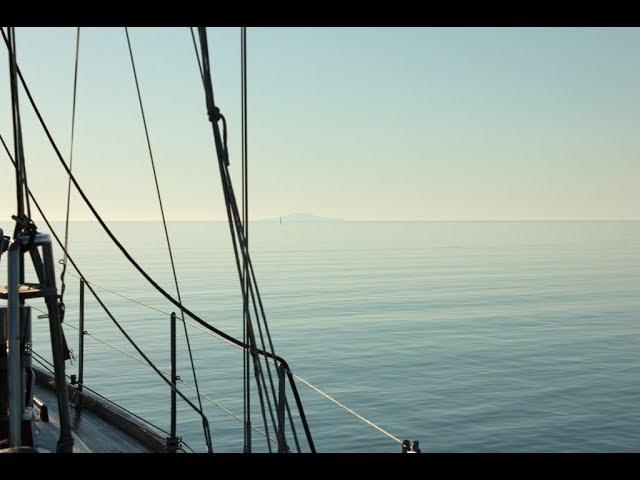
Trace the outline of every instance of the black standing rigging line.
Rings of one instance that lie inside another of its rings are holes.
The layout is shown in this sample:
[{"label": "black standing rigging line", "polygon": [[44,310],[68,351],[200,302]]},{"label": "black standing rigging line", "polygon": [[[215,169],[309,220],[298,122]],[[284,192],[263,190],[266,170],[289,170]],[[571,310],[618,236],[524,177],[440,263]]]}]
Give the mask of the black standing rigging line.
[{"label": "black standing rigging line", "polygon": [[[229,226],[234,252],[234,257],[243,295],[243,306],[249,301],[245,298],[245,294],[242,267],[239,257],[236,236],[241,243],[242,255],[246,256],[242,231],[234,231],[238,226],[238,222],[234,215],[238,215],[237,208],[233,209],[233,203],[229,183],[229,174],[227,168],[229,164],[227,144],[226,121],[219,109],[215,104],[211,79],[208,45],[205,27],[199,27],[200,46],[202,51],[203,84],[205,92],[207,111],[212,127],[215,145]],[[249,318],[247,323],[248,331],[247,345],[251,352],[254,366],[254,372],[258,393],[265,431],[268,435],[268,427],[265,409],[265,397],[271,420],[275,430],[275,421],[271,404],[266,387],[266,383],[260,361],[257,356],[255,339]],[[270,438],[267,434],[267,448],[271,453],[271,445]],[[221,119],[223,124],[223,133],[221,136],[218,123]],[[264,398],[262,386],[264,384]]]},{"label": "black standing rigging line", "polygon": [[[247,348],[246,344],[207,322],[179,302],[156,282],[131,255],[106,224],[87,196],[75,177],[71,172],[50,132],[18,66],[16,64],[16,71],[31,106],[61,166],[70,177],[78,193],[109,238],[127,260],[140,274],[147,282],[171,303],[177,307],[183,309],[186,314],[203,327],[226,341],[242,348]],[[253,351],[257,354],[270,358],[279,363],[285,372],[291,388],[310,449],[312,453],[316,452],[314,442],[310,432],[303,405],[292,373],[285,359],[271,352],[259,349],[252,346]],[[104,310],[129,341],[133,344],[132,340],[120,326],[102,302],[97,298]],[[148,358],[142,353],[143,358],[150,364],[167,384],[171,386],[171,382],[163,375],[157,369]],[[196,406],[177,389],[179,395],[194,409],[202,416],[204,415]],[[13,54],[9,40],[3,29],[0,30],[9,53]],[[250,272],[255,283],[255,275],[250,257],[248,261]],[[218,141],[220,140],[220,134],[216,124],[214,128],[214,137],[216,132]],[[80,274],[70,255],[69,260]],[[219,156],[222,155],[217,144],[216,151]],[[62,242],[56,237],[58,244],[64,249]],[[234,212],[237,216],[237,206],[233,203]],[[95,291],[87,284],[95,297]],[[207,90],[203,75],[203,84]],[[30,198],[36,202],[31,193]]]},{"label": "black standing rigging line", "polygon": [[205,82],[204,79],[204,75],[201,62],[195,37],[193,29],[193,27],[190,27],[190,32],[193,44],[197,62],[199,70],[200,76],[204,86]]},{"label": "black standing rigging line", "polygon": [[19,217],[24,214],[24,200],[22,184],[22,156],[20,152],[19,129],[19,119],[16,114],[17,102],[17,86],[15,70],[16,62],[16,48],[14,38],[14,27],[8,27],[8,34],[13,54],[9,54],[10,83],[11,91],[12,113],[14,151],[16,176],[17,216]]},{"label": "black standing rigging line", "polygon": [[[28,187],[25,163],[19,103],[19,94],[17,80],[18,71],[17,62],[15,31],[15,27],[7,27],[8,33],[8,40],[5,36],[5,41],[9,49],[9,63],[11,94],[14,150],[14,155],[16,159],[16,188],[17,202],[16,227],[14,231],[14,238],[16,238],[25,222],[31,220],[30,203],[26,191]],[[26,219],[25,216],[25,202],[26,204]]]},{"label": "black standing rigging line", "polygon": [[[257,283],[251,265],[251,261],[244,234],[244,229],[238,211],[228,170],[228,162],[219,162],[220,164],[223,187],[225,190],[225,198],[228,208],[228,215],[231,211],[229,221],[234,223],[236,229],[238,240],[242,249],[243,258],[251,269],[252,279],[257,292]],[[258,330],[262,347],[262,350],[266,350],[262,327],[256,305],[256,301],[251,283],[249,283],[249,292],[247,293],[243,290],[243,296],[250,293],[254,308]],[[278,396],[276,395],[270,363],[265,361],[274,404],[278,405]],[[300,449],[294,423],[288,403],[285,397],[284,402],[298,452]],[[271,354],[275,355],[264,313],[261,305],[262,317],[262,321],[265,326],[271,348]],[[248,314],[249,341],[255,343],[255,338],[253,335],[253,328],[251,325],[251,318]],[[272,422],[275,430],[277,430],[274,417],[271,408],[271,402],[267,395],[267,401]],[[289,451],[283,436],[282,439],[284,445],[280,445],[279,451]],[[241,289],[245,286],[241,278],[246,278],[241,271],[238,263],[238,271],[241,281]],[[216,111],[215,105],[207,110],[214,112],[214,115],[219,115],[223,120],[224,127],[224,117]],[[234,243],[234,249],[236,248],[234,230],[230,229]],[[227,153],[225,141],[224,153]],[[211,91],[211,99],[214,97]],[[264,374],[260,372],[264,380]],[[205,91],[207,86],[205,81]],[[237,261],[237,253],[236,255],[236,263]],[[261,371],[263,367],[259,367]],[[199,57],[198,64],[200,65]],[[205,56],[203,51],[203,57]]]},{"label": "black standing rigging line", "polygon": [[[266,435],[267,446],[270,454],[272,450],[268,424],[265,407],[265,398],[270,417],[275,430],[275,422],[271,405],[266,387],[266,383],[263,370],[257,352],[256,343],[249,311],[247,310],[247,338],[244,348],[250,351],[254,370],[254,374],[257,387],[258,395],[263,422]],[[238,254],[238,247],[236,241],[236,233],[231,225],[231,220],[229,220],[230,224],[230,231],[234,253],[235,262],[239,277],[241,289],[244,295],[242,272]],[[226,209],[229,219],[231,215],[231,208],[227,202]],[[243,297],[243,306],[245,301]]]},{"label": "black standing rigging line", "polygon": [[[244,371],[246,375],[244,385],[249,384],[250,371],[248,357],[250,352],[254,367],[254,371],[263,422],[266,434],[266,439],[269,452],[271,452],[271,447],[263,394],[262,384],[266,385],[263,372],[257,355],[258,351],[255,347],[255,338],[252,331],[250,317],[247,312],[248,321],[246,325],[247,329],[243,331],[243,339],[242,346],[247,355],[243,357],[246,366]],[[225,132],[223,139],[224,148],[221,156],[216,142],[216,151],[218,155],[220,172],[227,215],[237,271],[238,271],[241,289],[243,296],[243,317],[248,310],[244,308],[248,303],[245,294],[243,274],[239,260],[238,249],[231,215],[232,215],[229,201],[224,168],[228,163],[226,144],[226,122],[223,116],[219,114],[223,122]],[[201,61],[192,26],[190,30],[197,62],[207,102],[207,112],[213,111],[210,107],[213,103],[213,91],[207,88],[211,85],[210,72],[208,78],[208,84],[205,78],[205,69],[209,73],[208,52],[207,48],[206,63],[204,59]],[[243,388],[244,398],[244,415],[250,414],[249,388]],[[251,450],[250,431],[249,436],[245,436],[244,452],[248,454]],[[220,133],[213,126],[214,138],[220,139]],[[274,426],[273,413],[269,402],[269,410]],[[249,424],[245,418],[244,425],[246,429]],[[198,32],[202,43],[202,32]]]},{"label": "black standing rigging line", "polygon": [[[234,224],[230,228],[241,286],[245,286],[242,280],[243,276],[238,258],[236,236],[242,248],[242,253],[248,264],[250,276],[249,291],[253,303],[263,351],[267,351],[260,322],[260,316],[257,311],[256,300],[254,296],[253,285],[255,285],[257,298],[271,348],[270,356],[276,358],[264,311],[257,286],[257,282],[248,250],[245,247],[244,229],[240,217],[228,170],[227,152],[225,139],[221,154],[218,142],[216,146],[219,160],[219,164],[229,222]],[[201,44],[203,48],[203,59],[201,64],[192,30],[192,37],[207,99],[207,109],[211,121],[222,119],[225,128],[224,117],[219,112],[213,101],[213,93],[211,85],[210,72],[206,82],[202,66],[205,65],[205,69],[208,73],[208,52],[205,28],[199,29]],[[308,441],[311,437],[308,427],[295,386],[291,387],[301,415],[301,419]],[[288,403],[285,397],[285,405],[297,449],[300,451],[298,439]],[[271,389],[275,405],[278,402],[274,387],[271,373],[270,364],[266,361]],[[248,319],[249,334],[248,343],[255,343],[250,313]],[[216,138],[217,123],[214,127],[214,139],[220,140],[219,131]],[[270,409],[271,417],[275,428],[275,422]],[[269,397],[267,395],[267,401],[270,407]],[[259,395],[261,389],[258,382]],[[315,449],[310,444],[312,451]],[[284,450],[288,450],[285,444]],[[264,378],[261,371],[260,375]],[[243,296],[245,292],[243,288]]]},{"label": "black standing rigging line", "polygon": [[[67,258],[69,231],[70,201],[71,191],[71,179],[69,176],[67,188],[66,209],[64,239],[64,250],[62,262],[62,270],[60,276],[61,283],[59,301],[62,319],[64,317],[65,308],[64,303],[64,295],[66,287],[65,277],[67,266]],[[80,35],[80,27],[77,27],[76,32],[75,58],[72,103],[71,130],[69,161],[69,169],[72,171],[74,144],[76,109],[77,85],[79,57]]]},{"label": "black standing rigging line", "polygon": [[[178,302],[182,304],[180,291],[171,244],[166,221],[156,168],[147,125],[145,111],[143,105],[141,93],[130,39],[127,27],[124,27],[135,83],[144,129],[156,190],[166,240]],[[201,411],[203,410],[197,376],[193,358],[189,335],[187,329],[184,314],[184,309],[180,308],[181,315],[188,351],[199,407]]]},{"label": "black standing rigging line", "polygon": [[[173,386],[171,382],[155,365],[133,340],[111,313],[81,272],[69,254],[64,244],[59,238],[32,194],[24,177],[24,194],[32,199],[43,219],[59,245],[71,263],[105,312],[129,342],[157,374],[192,408],[201,416],[208,450],[211,454],[212,450],[208,421],[202,409],[193,404],[180,390]],[[15,62],[15,72],[19,77],[31,104],[49,140],[68,175],[94,215],[97,213],[82,190],[80,189],[76,179],[65,162],[46,125],[33,99],[20,70]],[[14,56],[10,39],[11,32],[8,39],[3,29],[0,29],[10,56]],[[19,162],[12,158],[4,140],[0,135],[3,146],[15,168],[19,170]],[[95,216],[104,229],[106,225],[100,217]],[[106,231],[113,240],[117,240],[107,227]],[[174,303],[182,304],[172,299]]]},{"label": "black standing rigging line", "polygon": [[[244,233],[248,248],[248,158],[247,137],[248,133],[247,128],[247,68],[246,45],[246,27],[241,27],[241,99],[242,121],[242,202]],[[249,358],[249,349],[243,349],[243,362],[244,420],[244,452],[248,454],[251,450],[251,428],[250,405]],[[248,272],[246,256],[243,259],[243,339],[246,344],[248,329],[247,325],[248,307]]]},{"label": "black standing rigging line", "polygon": [[[173,390],[196,412],[202,417],[203,421],[207,426],[205,438],[207,439],[207,445],[210,453],[212,453],[209,428],[207,419],[203,411],[198,409],[199,408],[177,388],[172,383],[143,351],[130,336],[118,321],[97,293],[90,282],[86,278],[75,262],[70,254],[66,252],[68,260],[69,261],[103,310],[126,339],[134,348],[141,357],[162,379]],[[43,210],[40,206],[32,192],[27,188],[26,192],[33,202],[52,235],[61,249],[65,249],[64,244],[49,221]],[[12,164],[16,167],[17,163],[12,156],[1,134],[0,135],[0,140],[7,155]],[[4,37],[4,30],[2,32]]]}]

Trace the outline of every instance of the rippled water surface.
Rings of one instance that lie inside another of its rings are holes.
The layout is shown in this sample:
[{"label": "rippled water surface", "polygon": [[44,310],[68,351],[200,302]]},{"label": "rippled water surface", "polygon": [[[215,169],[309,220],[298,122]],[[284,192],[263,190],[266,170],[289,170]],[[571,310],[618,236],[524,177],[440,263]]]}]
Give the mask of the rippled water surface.
[{"label": "rippled water surface", "polygon": [[[347,222],[282,224],[254,222],[251,226],[251,250],[277,352],[287,359],[293,370],[400,438],[419,439],[424,451],[632,451],[640,447],[640,222]],[[169,332],[168,315],[174,308],[155,293],[111,245],[95,222],[73,222],[70,229],[72,254],[89,280],[161,310],[152,310],[99,288],[99,293],[128,332],[162,368],[168,368]],[[170,227],[184,303],[208,321],[234,335],[241,336],[242,299],[225,222],[174,222]],[[169,390],[149,368],[87,337],[85,366],[86,384],[166,429],[169,421]],[[299,386],[318,451],[399,451],[399,446],[304,386]],[[190,336],[202,391],[232,411],[242,415],[242,352],[189,326]],[[174,291],[160,223],[151,222],[111,222],[111,226],[138,260],[168,291]],[[216,451],[242,451],[242,424],[205,401]],[[87,296],[86,330],[134,355],[133,350],[92,298]],[[194,449],[204,450],[199,418],[182,403],[179,410],[179,432]],[[70,346],[77,351],[78,279],[68,275],[66,332]],[[47,320],[34,320],[35,349],[49,357]],[[183,331],[179,324],[179,375],[190,381]],[[264,440],[254,433],[256,450],[265,450]],[[261,422],[257,409],[252,417],[258,426]]]}]

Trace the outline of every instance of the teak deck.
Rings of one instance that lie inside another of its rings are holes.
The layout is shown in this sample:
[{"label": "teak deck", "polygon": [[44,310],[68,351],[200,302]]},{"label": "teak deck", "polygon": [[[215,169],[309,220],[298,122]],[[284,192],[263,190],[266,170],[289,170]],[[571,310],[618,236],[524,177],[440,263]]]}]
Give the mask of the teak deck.
[{"label": "teak deck", "polygon": [[[151,453],[164,451],[164,439],[153,432],[130,416],[87,392],[81,394],[81,406],[70,406],[71,425],[74,438],[74,452],[83,453]],[[58,432],[58,408],[55,393],[53,389],[53,380],[49,373],[34,367],[36,371],[36,383],[33,394],[48,408],[49,422],[44,422],[38,418],[36,423],[38,442],[38,447],[51,452],[55,452]],[[69,395],[72,399],[75,389],[69,387]]]}]

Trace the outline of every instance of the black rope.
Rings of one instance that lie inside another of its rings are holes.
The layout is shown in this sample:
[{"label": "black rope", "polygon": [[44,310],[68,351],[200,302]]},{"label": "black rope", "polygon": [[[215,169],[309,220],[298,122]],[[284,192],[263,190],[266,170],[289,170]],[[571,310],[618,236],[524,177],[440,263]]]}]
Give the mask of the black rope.
[{"label": "black rope", "polygon": [[[105,397],[98,393],[94,390],[87,386],[83,384],[83,388],[114,405],[121,409],[127,413],[142,421],[152,427],[156,429],[160,432],[168,435],[169,432],[129,410],[112,400]],[[34,360],[37,362],[47,370],[52,373],[51,368],[55,368],[53,364],[43,356],[39,354],[35,351],[31,349],[31,354],[35,356]],[[70,375],[66,374],[64,375],[68,378],[71,379]]]},{"label": "black rope", "polygon": [[[67,251],[68,260],[85,283],[87,287],[103,310],[120,331],[127,340],[147,363],[169,386],[173,390],[195,411],[199,414],[205,427],[205,439],[207,442],[208,451],[212,454],[212,448],[210,438],[210,432],[208,426],[208,421],[202,410],[201,410],[176,387],[172,383],[159,369],[141,349],[116,319],[83,274],[69,253]],[[27,193],[32,198],[33,202],[61,249],[65,250],[64,245],[56,233],[30,189],[27,189]],[[15,166],[15,162],[7,148],[1,133],[0,140],[4,146],[10,160]]]},{"label": "black rope", "polygon": [[[267,350],[265,343],[259,315],[257,310],[255,297],[253,289],[254,285],[249,284],[250,288],[249,289],[252,301],[259,333],[262,349]],[[279,400],[275,389],[270,362],[265,361],[267,367],[267,371],[270,382],[271,391],[273,396],[274,402],[277,406]],[[285,399],[285,403],[294,435],[295,435],[295,430],[286,398]],[[272,342],[271,344],[271,353],[275,354]],[[266,321],[263,321],[266,328],[267,326]],[[296,437],[296,445],[298,443]],[[275,424],[273,429],[276,429]],[[270,336],[269,341],[271,342]],[[272,416],[272,421],[274,421]]]},{"label": "black rope", "polygon": [[[109,238],[136,270],[160,293],[170,302],[179,308],[183,308],[187,315],[205,328],[231,343],[244,348],[248,347],[245,343],[211,325],[185,307],[167,292],[149,276],[145,270],[139,265],[109,228],[90,201],[69,169],[48,128],[32,96],[20,69],[16,65],[16,71],[31,105],[60,163],[72,180],[74,185],[81,197]],[[257,354],[271,358],[281,364],[285,369],[305,432],[311,451],[315,453],[315,448],[301,400],[292,374],[284,358],[262,350],[254,349]],[[0,29],[7,48],[11,51],[11,47],[4,31]],[[220,140],[218,129],[214,127],[214,136],[216,131],[219,142]],[[250,257],[249,259],[250,270],[252,269]]]},{"label": "black rope", "polygon": [[9,54],[9,66],[11,91],[12,113],[15,157],[17,161],[16,173],[17,217],[21,217],[25,214],[24,209],[25,200],[27,205],[26,217],[31,218],[29,200],[25,198],[25,191],[27,187],[27,181],[25,165],[20,112],[19,105],[19,94],[17,82],[17,55],[16,50],[15,27],[7,27],[10,47]]},{"label": "black rope", "polygon": [[[8,40],[4,37],[8,47],[12,112],[14,150],[16,160],[15,164],[16,180],[17,214],[11,217],[16,221],[13,236],[14,239],[23,234],[27,234],[29,238],[29,242],[21,248],[23,252],[30,248],[35,238],[36,231],[36,227],[31,218],[30,205],[28,197],[26,197],[27,181],[26,167],[25,163],[19,102],[19,93],[17,81],[17,55],[16,50],[15,27],[7,27]],[[24,282],[24,273],[21,268],[20,281]],[[27,210],[25,214],[25,202]],[[2,29],[3,38],[4,36],[4,30]]]},{"label": "black rope", "polygon": [[[270,333],[262,300],[259,291],[257,281],[249,253],[247,247],[245,257],[250,268],[250,277],[249,290],[254,308],[255,315],[261,339],[262,349],[266,351],[265,344],[260,323],[261,318],[265,328],[270,348],[270,353],[275,356],[275,351],[272,339]],[[285,398],[285,404],[292,432],[298,451],[300,451],[299,443],[289,405]],[[230,184],[229,187],[232,191],[231,197],[235,210],[236,229],[242,232],[241,223],[237,211],[237,205],[235,202],[235,195],[233,195],[233,188]],[[273,387],[273,382],[271,382],[272,391],[274,398],[274,402],[277,402],[275,391]],[[260,315],[256,309],[256,297],[258,301],[257,304],[260,310]],[[271,379],[270,365],[267,364],[270,378]],[[255,298],[254,295],[254,287],[255,289]]]},{"label": "black rope", "polygon": [[[266,440],[269,451],[271,452],[270,438],[268,435],[268,429],[262,385],[265,385],[265,393],[270,416],[275,429],[275,422],[271,405],[266,388],[266,382],[264,378],[264,374],[257,353],[255,338],[249,311],[247,311],[248,320],[247,325],[247,340],[245,348],[250,352],[254,368],[254,375],[257,386],[260,405],[265,430],[267,434]],[[243,279],[240,265],[237,241],[236,240],[236,233],[233,228],[230,217],[231,215],[231,208],[229,203],[225,201],[227,214],[229,219],[229,225],[232,244],[234,251],[234,258],[243,295],[243,305],[246,301],[245,292],[242,288],[243,286]],[[219,162],[221,166],[223,162]]]},{"label": "black rope", "polygon": [[[220,162],[221,174],[223,177],[223,185],[226,189],[226,198],[228,198],[228,211],[231,212],[230,217],[233,217],[233,221],[235,228],[235,233],[230,225],[234,246],[234,252],[236,255],[236,262],[238,270],[240,276],[241,288],[243,287],[243,277],[240,269],[235,241],[235,235],[237,234],[241,247],[245,245],[242,223],[239,216],[237,204],[227,167],[223,162]],[[252,277],[249,286],[249,290],[254,307],[258,326],[260,333],[263,351],[266,351],[265,345],[260,325],[260,317],[256,309],[256,303],[253,291],[253,287],[257,288],[257,281],[251,260],[247,249],[243,247],[243,257],[249,265]],[[258,293],[258,298],[263,320],[267,331],[271,347],[271,354],[275,356],[271,339],[261,299]],[[267,362],[267,367],[270,379],[272,393],[274,397],[274,403],[277,403],[275,391],[270,371],[270,366]],[[287,412],[295,436],[295,429],[288,405],[287,406]],[[249,324],[251,324],[251,318],[249,314]]]},{"label": "black rope", "polygon": [[[235,222],[232,218],[232,201],[230,197],[228,170],[228,153],[226,140],[226,135],[221,138],[217,122],[225,117],[220,113],[219,108],[215,105],[210,71],[208,47],[205,28],[199,28],[200,45],[202,50],[202,59],[204,86],[208,116],[212,125],[218,161],[229,226],[234,252],[234,257],[240,282],[240,286],[243,296],[243,305],[249,303],[244,288],[244,282],[236,240],[236,232],[241,239],[241,233],[234,231]],[[256,345],[253,329],[249,326],[247,344],[252,356],[261,409],[265,428],[268,431],[265,409],[265,402],[260,382],[260,378],[266,389],[266,383],[260,361],[256,357]],[[270,400],[267,392],[265,390],[266,401],[270,417],[274,426],[276,425]],[[267,436],[268,449],[271,451],[270,441]],[[249,319],[247,325],[251,325],[251,320]],[[245,250],[241,245],[244,254]]]},{"label": "black rope", "polygon": [[[170,302],[178,308],[183,308],[186,314],[204,327],[232,343],[242,347],[243,343],[225,332],[211,325],[182,305],[160,286],[136,261],[109,228],[86,195],[75,177],[71,172],[55,142],[29,90],[19,69],[18,74],[27,95],[39,121],[60,163],[70,177],[76,189],[87,206],[107,235],[133,267],[160,293]],[[8,48],[7,38],[2,30],[2,33]],[[258,352],[258,353],[273,357],[265,352]],[[281,362],[285,359],[277,358],[273,358]]]},{"label": "black rope", "polygon": [[[245,236],[248,241],[248,160],[247,137],[247,88],[246,77],[247,73],[246,68],[246,27],[241,27],[241,98],[242,120],[242,176],[243,194],[242,198],[243,210],[243,219],[245,227]],[[250,387],[249,376],[249,353],[248,349],[243,349],[242,353],[243,359],[243,393],[245,422],[244,437],[244,447],[246,453],[251,451]],[[243,259],[243,287],[244,292],[243,299],[243,339],[246,344],[247,332],[247,312],[248,306],[246,301],[248,288],[247,281],[247,266],[246,259]],[[198,62],[201,70],[199,57],[198,56]],[[193,30],[191,30],[193,37]]]},{"label": "black rope", "polygon": [[[256,372],[255,353],[250,345],[255,345],[255,339],[251,340],[254,332],[249,332],[250,324],[247,320],[247,286],[244,280],[245,276],[241,276],[241,286],[243,294],[243,342],[245,346],[243,350],[243,396],[244,418],[244,453],[251,452],[251,428],[250,390],[249,357],[251,354],[254,364],[254,372]],[[207,88],[203,67],[192,26],[190,31],[198,68],[205,92]],[[244,117],[245,113],[244,106],[246,92],[244,82],[242,89],[243,115],[243,159],[242,163],[243,171],[243,185],[245,185],[246,161],[246,152],[245,148],[246,142]],[[260,403],[265,429],[268,431],[264,409],[264,402],[259,377],[256,376]],[[243,80],[246,66],[245,59],[245,39],[243,34],[242,39],[242,68]],[[236,260],[238,255],[233,229],[230,227]],[[226,140],[226,122],[224,122],[225,131],[224,142],[225,157],[228,158]],[[214,106],[207,111],[220,115],[219,110]],[[246,261],[243,259],[243,275],[246,275]],[[209,114],[210,120],[217,121],[217,116]],[[267,435],[268,448],[271,452],[271,446]],[[272,423],[274,417],[271,412]],[[225,198],[228,212],[228,203]],[[263,384],[264,378],[262,373]]]},{"label": "black rope", "polygon": [[[225,193],[225,200],[229,206],[229,210],[233,213],[230,216],[229,221],[235,224],[237,235],[242,249],[243,259],[243,264],[247,261],[250,265],[250,257],[248,251],[246,239],[242,222],[239,217],[236,201],[228,170],[228,162],[220,162],[221,176],[223,180],[223,189]],[[202,58],[205,72],[209,75],[209,85],[203,77],[203,84],[205,88],[205,94],[207,98],[208,111],[219,112],[213,103],[213,90],[207,91],[210,86],[210,73],[208,70],[208,51],[203,50]],[[272,392],[274,399],[274,403],[278,403],[269,364],[267,361],[267,368]],[[297,447],[299,448],[295,428],[288,403],[287,404],[287,412],[289,419],[295,438]],[[263,350],[266,350],[259,317],[256,310],[257,323],[261,339]],[[238,266],[239,273],[241,278],[241,288],[243,288],[243,303],[244,305],[245,285],[242,279],[244,276],[244,270],[241,274]],[[206,32],[201,28],[201,46],[206,45]],[[271,353],[275,355],[271,338],[269,333],[269,337],[271,348]],[[262,307],[263,319],[268,334],[268,328]],[[226,145],[223,141],[223,150],[225,154],[222,158],[226,158]],[[255,311],[255,298],[253,298],[253,290],[251,293]],[[257,288],[257,281],[253,274],[253,281]],[[216,133],[214,127],[214,138],[216,138]],[[205,38],[203,43],[203,33]],[[209,117],[215,116],[210,114]],[[304,429],[308,432],[307,428]]]},{"label": "black rope", "polygon": [[[257,304],[259,304],[262,315],[262,322],[264,323],[270,346],[270,353],[275,356],[273,344],[264,312],[264,308],[259,293],[255,276],[248,252],[246,249],[244,258],[250,268],[251,276],[249,277],[248,290],[252,302],[263,351],[267,351],[260,321],[260,316],[257,309]],[[275,405],[278,402],[273,380],[270,363],[265,360],[267,366],[267,372],[269,377],[271,390]],[[293,420],[287,400],[285,398],[285,405],[298,451],[299,449],[299,444]],[[241,225],[237,213],[237,205],[235,202],[235,196],[232,196],[232,203],[228,206],[231,210],[235,204],[235,216],[233,215],[236,225],[236,232],[241,236]],[[251,334],[252,341],[255,343],[250,313],[248,315],[248,323]],[[272,413],[271,418],[275,428],[275,421]],[[235,232],[232,231],[232,236],[235,243]],[[241,283],[243,287],[244,284],[241,276]],[[259,300],[256,304],[256,298]],[[255,295],[254,288],[256,289]]]},{"label": "black rope", "polygon": [[[153,428],[166,435],[170,435],[169,432],[150,421],[142,417],[123,406],[99,393],[95,390],[83,384],[83,389],[87,390],[101,399],[113,405],[119,409],[139,420],[145,424]],[[53,374],[53,364],[44,357],[33,350],[30,351],[36,358],[33,359],[49,372]],[[195,453],[195,450],[182,439],[181,443],[188,448],[191,452]],[[74,385],[70,385],[76,392],[80,392]],[[68,379],[71,379],[70,375],[65,374]]]},{"label": "black rope", "polygon": [[[13,55],[9,51],[9,66],[10,76],[11,98],[13,133],[14,154],[17,161],[15,165],[16,175],[16,189],[17,211],[16,216],[20,216],[24,214],[24,201],[22,185],[22,178],[19,145],[19,129],[17,128],[16,109],[17,86],[15,68],[16,59],[15,58],[15,52]],[[10,45],[14,49],[13,36],[12,27],[7,27]],[[17,235],[17,231],[14,231],[14,239]]]},{"label": "black rope", "polygon": [[[199,29],[200,45],[203,50],[202,55],[203,83],[207,100],[207,110],[209,119],[213,126],[216,148],[218,154],[220,173],[222,181],[225,201],[236,266],[239,275],[240,285],[243,292],[243,305],[247,304],[246,293],[243,288],[243,279],[234,229],[234,222],[232,221],[231,204],[229,197],[228,179],[227,175],[228,157],[226,127],[226,122],[218,107],[214,104],[210,73],[208,49],[205,32],[203,40],[203,29]],[[265,429],[268,433],[265,409],[265,401],[261,383],[267,387],[260,361],[257,357],[253,330],[249,327],[246,344],[252,355],[254,366],[254,372],[258,389],[261,411],[263,418]],[[272,422],[275,428],[273,412],[270,400],[265,390],[266,402]],[[223,120],[223,136],[221,139],[217,121]],[[267,436],[268,449],[271,451],[270,441]],[[252,324],[249,318],[248,325]]]},{"label": "black rope", "polygon": [[190,27],[190,31],[195,53],[199,71],[201,79],[204,86],[204,75],[201,62],[196,40],[194,34],[193,27]]},{"label": "black rope", "polygon": [[[233,242],[236,259],[236,263],[241,283],[241,289],[244,285],[243,274],[240,268],[235,240],[236,233],[242,251],[243,259],[250,267],[253,276],[252,280],[257,286],[257,282],[247,247],[247,244],[234,193],[228,169],[227,152],[226,143],[221,140],[216,121],[211,120],[216,118],[216,114],[219,110],[214,102],[209,63],[209,58],[206,34],[206,29],[199,28],[202,63],[204,72],[203,77],[203,83],[209,116],[212,123],[215,144],[218,157],[221,178]],[[304,413],[300,408],[299,397],[296,395],[296,399],[305,431],[309,440],[310,434]],[[275,403],[277,402],[271,376],[269,375]],[[250,290],[255,310],[255,300],[253,296],[252,286],[250,281]],[[264,339],[262,338],[263,351],[267,351],[264,347]],[[270,374],[270,366],[267,362],[268,373]],[[243,303],[248,303],[247,299],[243,298]],[[243,288],[243,297],[247,294]],[[270,354],[275,357],[273,350]],[[290,424],[293,422],[290,416]],[[259,317],[258,326],[260,331]],[[249,316],[249,326],[251,321]]]},{"label": "black rope", "polygon": [[[258,305],[261,312],[262,317],[270,348],[271,353],[275,355],[275,351],[272,339],[270,333],[260,293],[258,287],[257,282],[254,283],[256,297],[258,301]],[[285,406],[286,410],[293,436],[297,451],[300,452],[301,450],[298,438],[290,408],[288,400],[285,397]],[[253,275],[253,268],[250,269]],[[259,317],[256,313],[256,316],[259,320]],[[255,299],[254,304],[255,306]]]},{"label": "black rope", "polygon": [[[61,287],[60,288],[59,302],[61,319],[64,319],[65,308],[64,299],[64,295],[66,288],[65,277],[67,266],[67,257],[66,252],[68,249],[69,227],[70,204],[71,188],[71,181],[69,177],[67,188],[66,210],[64,239],[65,251],[63,258],[61,262],[62,266],[62,270],[60,276]],[[77,86],[79,56],[80,36],[80,27],[77,27],[76,34],[75,59],[74,74],[72,104],[71,131],[69,162],[69,168],[72,169],[75,126],[76,108]]]},{"label": "black rope", "polygon": [[[130,39],[127,27],[124,27],[134,78],[145,134],[152,170],[165,236],[178,302],[182,304],[181,295],[175,265],[163,204],[150,138],[137,73],[135,62]],[[188,332],[184,315],[184,310],[180,308],[182,322],[187,345],[191,368],[199,406],[201,411],[203,409],[198,381]]]}]

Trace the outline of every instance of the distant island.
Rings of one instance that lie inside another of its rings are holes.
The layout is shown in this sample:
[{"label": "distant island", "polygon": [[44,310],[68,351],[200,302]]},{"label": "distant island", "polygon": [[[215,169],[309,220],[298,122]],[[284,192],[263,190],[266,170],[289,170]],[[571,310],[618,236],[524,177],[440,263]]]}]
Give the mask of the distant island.
[{"label": "distant island", "polygon": [[290,223],[297,222],[336,222],[343,221],[343,219],[323,217],[314,214],[308,213],[291,213],[293,214],[284,215],[280,217],[275,217],[257,220],[255,221],[262,222]]}]

